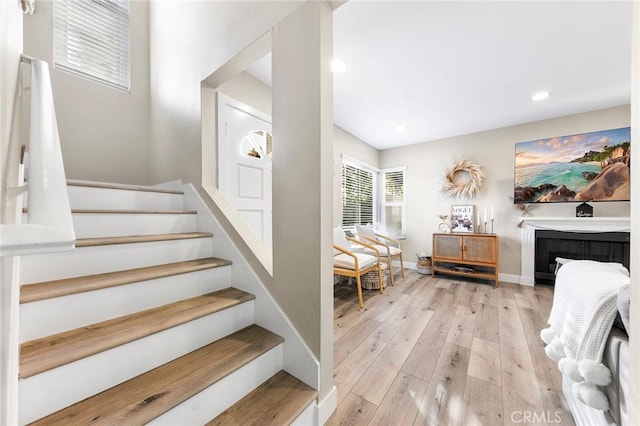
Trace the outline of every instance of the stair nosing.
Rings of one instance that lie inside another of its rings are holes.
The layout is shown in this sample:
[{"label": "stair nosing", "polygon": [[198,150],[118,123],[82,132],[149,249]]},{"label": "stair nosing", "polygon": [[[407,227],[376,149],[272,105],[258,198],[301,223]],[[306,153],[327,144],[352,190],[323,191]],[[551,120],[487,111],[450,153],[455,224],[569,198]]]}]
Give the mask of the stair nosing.
[{"label": "stair nosing", "polygon": [[[225,289],[164,305],[67,331],[25,342],[20,345],[20,378],[26,378],[116,347],[185,323],[255,299],[255,295],[230,287]],[[206,299],[227,295],[223,300],[215,299],[210,302]],[[188,302],[202,302],[191,307]]]},{"label": "stair nosing", "polygon": [[[228,424],[228,420],[232,418],[245,426],[258,426],[266,423],[272,424],[275,419],[274,413],[265,407],[277,409],[281,412],[284,404],[293,409],[288,415],[278,419],[281,424],[291,424],[317,397],[318,391],[284,370],[281,370],[268,379],[206,424],[204,426],[214,426]],[[266,401],[261,399],[266,395],[271,396],[274,391],[280,391],[277,397]],[[256,402],[262,402],[261,410],[256,413]],[[265,406],[265,402],[270,404]],[[269,419],[268,423],[265,417]],[[293,392],[294,396],[290,397]]]},{"label": "stair nosing", "polygon": [[[96,418],[109,424],[128,423],[142,424],[151,421],[241,368],[284,342],[283,338],[259,326],[253,324],[227,336],[99,393],[33,422],[32,425],[67,425],[72,418],[77,423],[87,423]],[[176,389],[167,389],[170,383],[189,390],[179,394]],[[101,406],[101,412],[96,411],[97,406]],[[232,346],[232,351],[224,346]],[[105,413],[110,416],[103,416],[99,413]],[[126,395],[130,389],[132,395]],[[185,371],[190,372],[185,377]]]},{"label": "stair nosing", "polygon": [[95,188],[123,190],[146,192],[170,194],[180,195],[184,195],[184,191],[180,190],[174,190],[138,185],[123,184],[119,184],[95,182],[84,182],[68,180],[67,182],[67,186],[71,186]]},{"label": "stair nosing", "polygon": [[199,271],[232,265],[231,261],[214,257],[208,257],[194,260],[175,262],[96,274],[61,279],[21,285],[20,303],[26,303],[113,287]]},{"label": "stair nosing", "polygon": [[109,209],[72,209],[70,213],[75,214],[121,214],[126,215],[130,214],[135,215],[140,215],[144,214],[153,215],[194,215],[198,212],[194,210],[131,210]]},{"label": "stair nosing", "polygon": [[91,247],[105,245],[127,244],[151,242],[171,241],[178,240],[187,239],[208,238],[213,237],[213,233],[203,232],[190,232],[188,233],[178,233],[156,234],[121,236],[101,237],[93,237],[76,239],[75,244],[77,248],[86,247]]},{"label": "stair nosing", "polygon": [[[151,215],[194,215],[198,212],[194,210],[137,210],[115,209],[71,209],[71,214],[100,214],[129,215],[127,214],[140,215],[144,214]],[[22,208],[22,214],[28,214],[28,208]]]}]

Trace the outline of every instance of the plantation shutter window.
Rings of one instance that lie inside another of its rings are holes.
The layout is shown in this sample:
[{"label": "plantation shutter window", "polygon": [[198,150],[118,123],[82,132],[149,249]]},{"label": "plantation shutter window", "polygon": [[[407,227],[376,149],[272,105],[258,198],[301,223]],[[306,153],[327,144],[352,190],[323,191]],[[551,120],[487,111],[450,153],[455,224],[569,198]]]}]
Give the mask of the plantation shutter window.
[{"label": "plantation shutter window", "polygon": [[130,88],[129,33],[129,0],[54,0],[53,5],[54,9],[53,60],[55,68],[77,75],[129,92]]},{"label": "plantation shutter window", "polygon": [[405,168],[398,168],[385,170],[381,172],[384,194],[383,193],[382,217],[381,226],[387,234],[395,236],[405,236],[406,211],[405,202],[405,189],[404,185],[405,179]]},{"label": "plantation shutter window", "polygon": [[358,224],[364,225],[374,223],[375,202],[374,189],[375,176],[373,171],[351,163],[343,161],[342,168],[342,202],[343,211],[342,224],[343,228],[351,228]]}]

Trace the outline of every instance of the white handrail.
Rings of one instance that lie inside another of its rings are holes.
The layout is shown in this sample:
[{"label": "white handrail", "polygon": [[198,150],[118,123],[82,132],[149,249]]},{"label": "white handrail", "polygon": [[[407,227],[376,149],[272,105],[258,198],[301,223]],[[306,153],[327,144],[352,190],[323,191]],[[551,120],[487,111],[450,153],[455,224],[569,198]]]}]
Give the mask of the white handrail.
[{"label": "white handrail", "polygon": [[30,136],[28,150],[27,183],[5,190],[6,197],[20,197],[23,192],[28,191],[28,223],[20,223],[19,219],[13,224],[0,224],[0,256],[20,255],[59,251],[72,250],[75,244],[75,235],[72,220],[60,143],[48,66],[47,62],[23,56],[22,61],[31,65],[30,110]]}]

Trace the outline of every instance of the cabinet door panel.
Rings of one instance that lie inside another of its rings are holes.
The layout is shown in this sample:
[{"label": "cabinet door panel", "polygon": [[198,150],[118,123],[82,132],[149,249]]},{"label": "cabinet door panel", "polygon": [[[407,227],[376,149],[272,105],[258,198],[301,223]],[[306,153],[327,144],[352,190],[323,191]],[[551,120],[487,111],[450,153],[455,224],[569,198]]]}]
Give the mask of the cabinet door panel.
[{"label": "cabinet door panel", "polygon": [[496,244],[496,239],[491,236],[468,236],[470,237],[465,237],[463,243],[465,247],[463,251],[464,260],[482,262],[495,262]]},{"label": "cabinet door panel", "polygon": [[462,236],[456,235],[434,235],[434,257],[447,258],[458,260],[462,258]]}]

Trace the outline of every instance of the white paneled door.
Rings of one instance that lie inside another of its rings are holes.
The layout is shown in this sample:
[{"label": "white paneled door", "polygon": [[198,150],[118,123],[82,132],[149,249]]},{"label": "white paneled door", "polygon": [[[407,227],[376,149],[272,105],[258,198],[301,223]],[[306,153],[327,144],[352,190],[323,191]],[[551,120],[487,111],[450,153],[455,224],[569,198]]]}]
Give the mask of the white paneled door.
[{"label": "white paneled door", "polygon": [[272,248],[272,165],[271,160],[272,138],[271,118],[258,110],[218,92],[218,130],[219,188],[235,208],[246,223],[268,248]]}]

